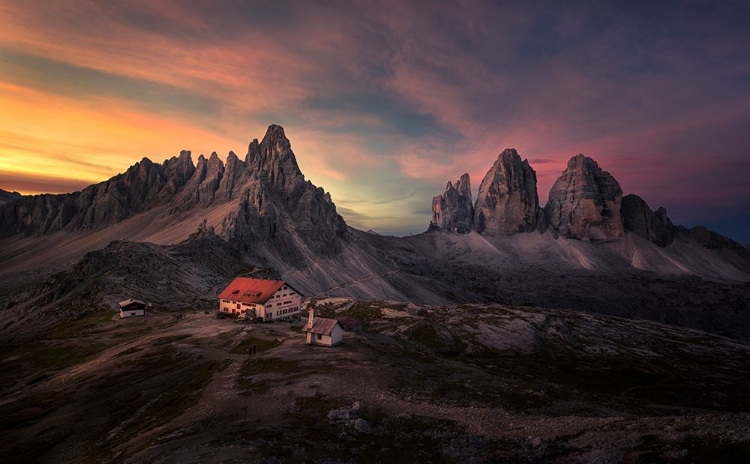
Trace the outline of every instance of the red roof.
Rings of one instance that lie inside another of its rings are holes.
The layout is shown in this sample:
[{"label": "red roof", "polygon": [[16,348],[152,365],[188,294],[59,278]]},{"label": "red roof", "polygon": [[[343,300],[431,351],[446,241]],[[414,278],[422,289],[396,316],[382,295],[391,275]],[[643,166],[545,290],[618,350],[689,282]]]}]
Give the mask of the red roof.
[{"label": "red roof", "polygon": [[265,304],[274,293],[285,284],[288,285],[284,280],[278,280],[260,279],[244,277],[237,277],[219,294],[218,298],[240,302],[249,303]]}]

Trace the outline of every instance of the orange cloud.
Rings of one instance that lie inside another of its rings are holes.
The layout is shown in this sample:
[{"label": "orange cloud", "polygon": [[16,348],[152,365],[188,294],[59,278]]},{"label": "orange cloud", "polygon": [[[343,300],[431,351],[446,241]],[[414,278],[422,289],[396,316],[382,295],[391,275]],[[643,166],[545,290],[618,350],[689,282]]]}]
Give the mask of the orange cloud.
[{"label": "orange cloud", "polygon": [[[175,120],[168,120],[128,107],[128,102],[105,99],[88,101],[86,105],[78,101],[43,93],[36,90],[0,83],[0,128],[0,173],[5,177],[27,175],[36,179],[34,188],[21,193],[53,192],[67,183],[60,183],[59,179],[67,178],[74,184],[99,182],[120,172],[143,156],[159,162],[177,154],[180,148],[212,147],[230,149],[241,145],[235,140],[219,137],[215,133]],[[50,178],[50,189],[41,188],[40,181],[46,178]]]}]

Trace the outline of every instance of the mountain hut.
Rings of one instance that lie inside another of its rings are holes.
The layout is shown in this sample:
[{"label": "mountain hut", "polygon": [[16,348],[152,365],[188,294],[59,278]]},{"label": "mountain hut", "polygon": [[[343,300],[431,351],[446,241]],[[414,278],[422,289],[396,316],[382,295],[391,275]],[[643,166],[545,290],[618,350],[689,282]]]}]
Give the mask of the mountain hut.
[{"label": "mountain hut", "polygon": [[309,310],[308,322],[304,329],[306,336],[306,344],[310,345],[312,344],[328,346],[333,346],[341,343],[343,336],[343,330],[341,325],[338,320],[325,318],[316,318],[314,309]]},{"label": "mountain hut", "polygon": [[299,318],[300,304],[303,296],[288,283],[282,280],[263,279],[244,277],[236,277],[219,295],[219,311],[226,314],[231,314],[240,317],[260,317],[267,321],[289,318]]},{"label": "mountain hut", "polygon": [[124,318],[142,316],[146,316],[146,308],[147,304],[143,301],[131,298],[120,302],[119,305],[120,308],[119,315],[120,318]]}]

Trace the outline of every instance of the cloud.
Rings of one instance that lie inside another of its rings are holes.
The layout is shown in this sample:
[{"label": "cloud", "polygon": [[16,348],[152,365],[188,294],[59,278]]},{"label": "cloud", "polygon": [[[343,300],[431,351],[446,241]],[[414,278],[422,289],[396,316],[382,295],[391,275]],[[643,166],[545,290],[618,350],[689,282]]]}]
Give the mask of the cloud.
[{"label": "cloud", "polygon": [[81,190],[90,184],[89,182],[72,179],[66,177],[46,176],[41,174],[31,173],[18,174],[13,172],[7,172],[0,169],[0,188],[7,191],[16,191],[25,195],[48,193],[68,193]]},{"label": "cloud", "polygon": [[[583,152],[613,174],[627,191],[641,194],[650,204],[746,207],[750,192],[745,184],[750,106],[750,66],[746,51],[748,7],[741,2],[714,4],[547,2],[520,5],[489,1],[443,2],[428,8],[406,2],[249,2],[165,1],[93,2],[86,6],[55,0],[34,5],[6,2],[0,5],[0,128],[0,160],[7,172],[34,174],[46,170],[61,178],[103,180],[145,156],[159,161],[187,148],[195,153],[238,152],[271,123],[284,124],[305,175],[328,190],[353,222],[394,230],[423,231],[431,197],[441,192],[446,181],[468,171],[476,188],[501,150],[512,146],[536,168],[541,202],[570,157]],[[39,159],[35,168],[22,160]]]}]

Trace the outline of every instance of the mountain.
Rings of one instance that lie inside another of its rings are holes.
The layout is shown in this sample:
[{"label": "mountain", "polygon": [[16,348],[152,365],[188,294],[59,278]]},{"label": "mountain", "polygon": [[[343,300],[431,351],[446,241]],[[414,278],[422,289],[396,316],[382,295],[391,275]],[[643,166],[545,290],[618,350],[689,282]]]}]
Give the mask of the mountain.
[{"label": "mountain", "polygon": [[622,218],[624,228],[660,246],[665,247],[674,241],[675,228],[668,216],[665,208],[661,207],[656,211],[652,211],[644,200],[636,195],[631,194],[622,197]]},{"label": "mountain", "polygon": [[23,196],[18,192],[10,192],[0,189],[0,205],[13,202],[17,200]]},{"label": "mountain", "polygon": [[[243,160],[231,151],[224,164],[215,152],[194,164],[187,150],[161,164],[144,159],[114,178],[72,194],[27,196],[0,207],[0,306],[10,321],[2,332],[14,334],[30,314],[44,314],[66,305],[111,307],[121,297],[147,295],[154,303],[174,308],[209,304],[215,291],[245,267],[267,269],[289,281],[306,296],[330,295],[436,304],[455,302],[496,302],[573,309],[654,320],[750,339],[750,308],[745,308],[750,290],[750,252],[729,239],[704,228],[673,226],[664,209],[653,211],[638,196],[623,197],[617,180],[584,155],[573,157],[551,191],[546,209],[539,206],[534,169],[512,149],[503,151],[484,178],[474,207],[468,173],[448,185],[444,193],[434,198],[430,231],[401,239],[362,232],[346,226],[328,193],[304,179],[283,128],[272,124],[261,141],[253,139]],[[98,252],[108,257],[103,268]]]},{"label": "mountain", "polygon": [[[328,194],[304,179],[282,127],[271,125],[261,141],[253,140],[244,159],[231,152],[224,164],[215,153],[194,163],[188,150],[160,164],[144,158],[124,173],[74,194],[25,196],[0,206],[0,372],[0,455],[3,462],[120,461],[124,462],[177,461],[198,455],[203,461],[264,460],[273,455],[339,462],[344,442],[351,460],[434,462],[445,461],[681,461],[687,456],[708,461],[743,461],[750,438],[747,426],[750,323],[750,250],[706,228],[673,226],[663,207],[653,211],[640,196],[623,195],[616,180],[583,155],[574,157],[552,191],[550,212],[539,207],[534,170],[513,150],[503,151],[485,178],[474,206],[467,173],[434,199],[430,231],[401,239],[348,228]],[[364,333],[345,333],[343,348],[318,350],[305,346],[299,323],[242,326],[213,317],[217,293],[237,275],[285,278],[307,297],[305,305],[324,317],[353,317],[362,320]],[[133,296],[154,304],[147,318],[118,320],[112,316],[118,302]],[[295,431],[295,440],[279,439],[279,427]]]},{"label": "mountain", "polygon": [[568,161],[567,167],[551,188],[548,201],[545,207],[545,212],[551,226],[564,237],[605,241],[622,238],[624,231],[620,211],[623,192],[618,182],[607,172],[602,170],[594,160],[579,153]]},{"label": "mountain", "polygon": [[506,149],[500,155],[486,175],[480,185],[475,207],[474,230],[485,235],[505,235],[521,232],[529,232],[536,229],[540,214],[537,190],[536,172],[530,167],[528,160],[522,160],[515,149]]},{"label": "mountain", "polygon": [[472,204],[472,197],[469,174],[465,173],[456,181],[455,186],[450,182],[448,182],[445,192],[441,195],[434,197],[432,205],[432,218],[429,226],[431,230],[450,230],[459,233],[465,233],[471,231],[474,212],[474,208]]},{"label": "mountain", "polygon": [[[535,172],[526,159],[522,161],[515,149],[508,148],[502,152],[485,176],[479,188],[476,204],[471,208],[471,193],[468,174],[463,174],[455,187],[449,182],[444,193],[433,198],[432,217],[428,231],[449,231],[463,233],[474,231],[484,236],[511,235],[536,231],[543,234],[549,229],[554,234],[567,238],[597,242],[619,241],[629,232],[661,247],[667,247],[677,238],[698,243],[707,248],[718,249],[742,250],[743,246],[726,237],[700,226],[689,228],[674,225],[662,206],[653,212],[641,197],[631,194],[624,196],[621,188],[615,177],[601,168],[592,158],[579,154],[569,160],[566,168],[551,187],[548,200],[544,208],[539,207]],[[467,225],[469,215],[472,221]]]},{"label": "mountain", "polygon": [[[199,212],[205,214],[207,227],[213,227],[220,238],[245,252],[262,256],[267,251],[288,263],[303,264],[306,254],[329,255],[340,251],[348,236],[346,225],[337,212],[328,194],[305,179],[298,166],[289,142],[280,126],[271,125],[261,143],[254,139],[243,162],[231,151],[225,165],[214,152],[207,161],[202,155],[195,166],[188,150],[160,165],[145,158],[122,174],[73,194],[28,196],[12,203],[4,204],[0,210],[0,239],[14,236],[39,237],[58,233],[97,232],[131,220],[135,240],[161,242],[183,240],[201,224]],[[185,220],[191,216],[194,222],[186,224]]]}]

